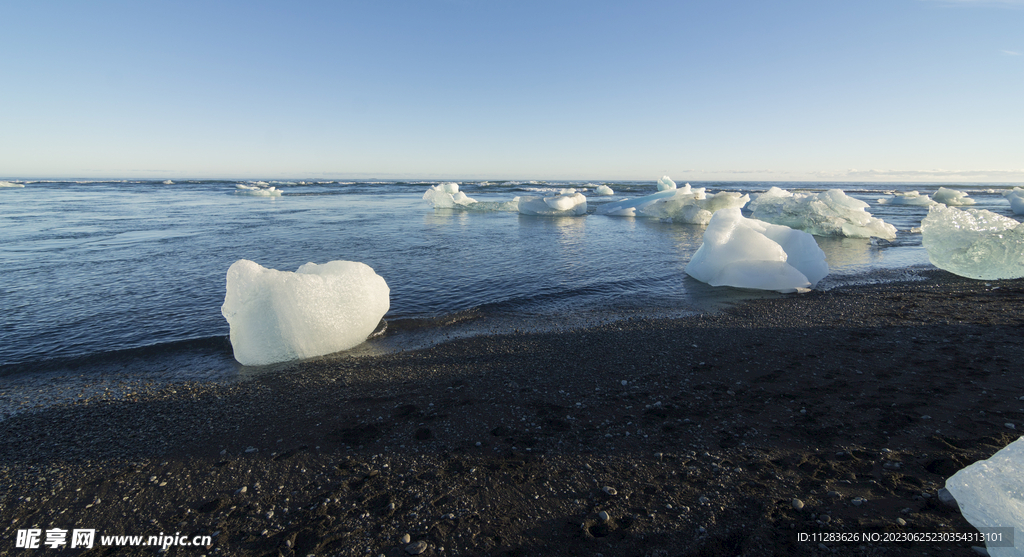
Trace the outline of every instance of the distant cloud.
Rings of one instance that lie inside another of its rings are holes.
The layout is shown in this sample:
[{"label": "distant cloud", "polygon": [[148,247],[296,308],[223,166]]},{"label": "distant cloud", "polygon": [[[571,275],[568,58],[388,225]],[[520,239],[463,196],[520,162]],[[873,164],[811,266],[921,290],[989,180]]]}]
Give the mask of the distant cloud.
[{"label": "distant cloud", "polygon": [[1019,52],[1007,50],[1002,50],[1003,53],[1007,55],[1014,56],[1022,56],[1023,54]]},{"label": "distant cloud", "polygon": [[[840,174],[850,178],[863,179],[881,178],[906,180],[911,179],[955,179],[960,178],[986,180],[1019,180],[1024,179],[1024,168],[1019,169],[1001,170],[947,170],[943,169],[925,170],[902,170],[882,169],[860,170],[852,169]],[[832,178],[838,175],[831,174]]]}]

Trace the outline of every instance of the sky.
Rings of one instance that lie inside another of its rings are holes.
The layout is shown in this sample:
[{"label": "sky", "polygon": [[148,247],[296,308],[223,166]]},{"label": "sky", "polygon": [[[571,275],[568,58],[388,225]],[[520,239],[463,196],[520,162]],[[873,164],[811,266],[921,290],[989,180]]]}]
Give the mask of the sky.
[{"label": "sky", "polygon": [[667,173],[677,180],[943,181],[1024,182],[1024,0],[783,0],[615,1],[595,0],[133,1],[8,0],[0,4],[0,179],[38,178],[545,179],[653,180]]}]

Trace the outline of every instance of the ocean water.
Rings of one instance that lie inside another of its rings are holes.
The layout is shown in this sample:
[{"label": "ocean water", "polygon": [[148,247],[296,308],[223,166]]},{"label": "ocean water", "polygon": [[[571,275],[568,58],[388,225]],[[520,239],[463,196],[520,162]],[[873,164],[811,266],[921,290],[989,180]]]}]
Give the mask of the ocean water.
[{"label": "ocean water", "polygon": [[[479,201],[507,201],[518,195],[550,194],[574,186],[589,198],[589,215],[577,217],[534,217],[505,212],[473,212],[431,208],[421,197],[434,182],[65,181],[9,181],[25,187],[0,187],[0,386],[13,377],[117,372],[132,377],[170,379],[229,379],[253,372],[234,363],[226,337],[229,327],[220,313],[227,269],[237,259],[249,259],[271,268],[294,271],[300,264],[341,259],[365,262],[385,278],[392,292],[386,331],[349,354],[361,354],[421,347],[450,337],[511,330],[568,327],[637,315],[673,316],[702,311],[746,297],[774,295],[705,285],[685,275],[684,268],[702,241],[703,227],[645,219],[593,215],[600,203],[655,193],[655,182],[463,182],[460,189]],[[691,182],[710,191],[763,192],[772,185],[798,192],[838,188],[870,204],[870,213],[899,228],[896,241],[818,238],[832,271],[819,288],[869,281],[913,278],[915,270],[930,267],[918,233],[912,231],[927,213],[926,207],[878,204],[893,191],[935,192],[939,184]],[[1013,217],[1002,193],[1014,184],[946,184],[970,194],[982,208]],[[616,191],[613,197],[596,197],[594,189],[603,183]]]}]

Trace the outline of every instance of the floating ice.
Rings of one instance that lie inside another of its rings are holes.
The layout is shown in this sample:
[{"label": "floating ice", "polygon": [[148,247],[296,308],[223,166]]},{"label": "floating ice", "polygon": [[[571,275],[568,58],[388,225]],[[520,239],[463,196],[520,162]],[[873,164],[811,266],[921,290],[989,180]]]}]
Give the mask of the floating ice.
[{"label": "floating ice", "polygon": [[666,175],[659,179],[657,183],[657,187],[658,191],[662,191],[673,190],[677,189],[677,185],[670,177]]},{"label": "floating ice", "polygon": [[389,308],[389,289],[384,279],[363,263],[346,261],[333,261],[320,265],[309,263],[302,265],[295,273],[267,269],[249,260],[238,260],[227,271],[227,291],[221,312],[230,324],[230,338],[236,360],[245,365],[262,365],[328,354],[354,347],[364,341],[373,331]]},{"label": "floating ice", "polygon": [[174,182],[171,180],[166,180],[162,182],[165,185],[174,185]]},{"label": "floating ice", "polygon": [[269,197],[275,197],[282,196],[283,192],[275,187],[271,186],[264,182],[256,182],[254,185],[236,184],[236,193],[246,195]]},{"label": "floating ice", "polygon": [[948,189],[944,187],[940,187],[932,197],[933,201],[944,204],[948,206],[959,206],[974,205],[975,201],[969,197],[966,193],[958,190]]},{"label": "floating ice", "polygon": [[783,226],[743,217],[739,208],[729,208],[715,212],[704,234],[704,242],[694,255],[685,270],[691,277],[714,286],[724,286],[790,292],[811,288],[829,273],[824,254],[810,234]]},{"label": "floating ice", "polygon": [[999,547],[995,544],[986,544],[989,556],[995,557],[1024,556],[1024,436],[1011,443],[986,460],[978,461],[960,470],[946,480],[945,487],[955,499],[964,518],[980,531],[990,528],[1014,528],[1014,547]]},{"label": "floating ice", "polygon": [[524,196],[518,198],[518,212],[525,215],[548,216],[575,216],[587,214],[587,202],[585,196],[570,188],[561,191],[559,195],[546,197]]},{"label": "floating ice", "polygon": [[727,208],[742,208],[749,200],[749,195],[733,192],[720,192],[710,196],[706,195],[704,187],[694,189],[687,183],[683,188],[662,190],[658,193],[634,199],[608,203],[599,207],[594,213],[611,216],[631,216],[670,219],[674,222],[693,224],[707,224],[715,212]]},{"label": "floating ice", "polygon": [[1024,189],[1017,187],[1011,191],[1005,192],[1003,195],[1007,198],[1010,203],[1012,211],[1016,214],[1020,215],[1024,215]]},{"label": "floating ice", "polygon": [[1020,278],[1024,276],[1024,225],[1013,219],[984,210],[953,208],[938,204],[931,207],[928,214],[922,221],[922,242],[928,253],[930,262],[935,266],[961,276],[986,280]]},{"label": "floating ice", "polygon": [[929,196],[921,194],[917,190],[906,192],[892,192],[893,198],[881,198],[876,201],[880,204],[903,205],[931,206],[934,202]]},{"label": "floating ice", "polygon": [[867,212],[868,204],[845,194],[842,190],[835,189],[817,193],[793,193],[773,186],[766,192],[755,198],[748,207],[752,212],[752,217],[766,222],[783,225],[802,230],[818,236],[839,236],[859,238],[878,237],[893,240],[896,236],[896,228],[878,218],[873,217]]},{"label": "floating ice", "polygon": [[599,185],[595,190],[595,194],[602,196],[610,196],[614,195],[614,191],[610,187],[606,185]]},{"label": "floating ice", "polygon": [[0,188],[20,188],[24,187],[24,184],[14,183],[6,181],[0,181]]},{"label": "floating ice", "polygon": [[433,186],[423,194],[423,198],[427,203],[436,208],[452,208],[456,206],[466,206],[477,202],[476,200],[468,197],[464,192],[459,191],[459,185],[456,183],[447,182]]}]

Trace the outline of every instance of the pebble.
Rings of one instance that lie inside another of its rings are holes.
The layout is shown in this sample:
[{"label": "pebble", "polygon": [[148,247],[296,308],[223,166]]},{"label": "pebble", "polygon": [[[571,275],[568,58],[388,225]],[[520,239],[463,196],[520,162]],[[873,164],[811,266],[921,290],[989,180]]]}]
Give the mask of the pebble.
[{"label": "pebble", "polygon": [[610,515],[605,511],[601,511],[598,515],[599,519],[603,522],[605,523],[609,521],[610,519]]},{"label": "pebble", "polygon": [[855,506],[859,506],[865,503],[866,501],[867,500],[861,497],[856,497],[850,502]]},{"label": "pebble", "polygon": [[1008,422],[1004,424],[1004,426],[1011,430],[1015,429],[1015,424]]},{"label": "pebble", "polygon": [[792,502],[792,507],[796,510],[802,510],[804,507],[804,503],[799,499],[793,499]]},{"label": "pebble", "polygon": [[410,544],[405,547],[405,552],[411,555],[418,555],[424,553],[426,550],[428,545],[426,541],[420,541]]},{"label": "pebble", "polygon": [[906,526],[907,522],[902,518],[897,518],[897,520],[896,521],[899,526]]},{"label": "pebble", "polygon": [[236,495],[241,495],[247,493],[247,486],[242,486],[241,488],[236,491]]},{"label": "pebble", "polygon": [[408,534],[404,534],[400,539],[400,543],[407,544],[409,544],[411,540],[411,536]]},{"label": "pebble", "polygon": [[602,491],[608,495],[613,496],[617,495],[617,491],[614,487],[606,486],[602,488]]},{"label": "pebble", "polygon": [[937,496],[938,500],[947,506],[954,508],[958,507],[957,503],[955,499],[949,491],[945,488],[938,489]]}]

